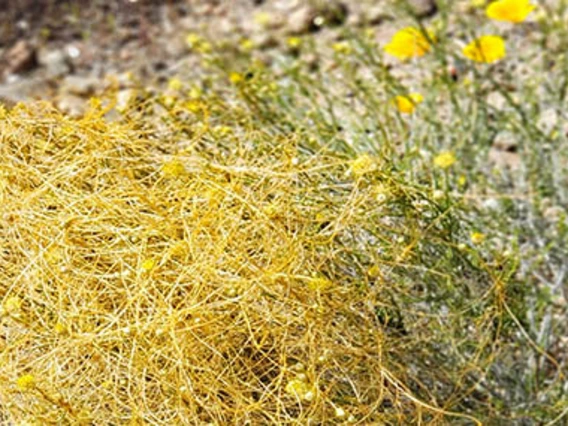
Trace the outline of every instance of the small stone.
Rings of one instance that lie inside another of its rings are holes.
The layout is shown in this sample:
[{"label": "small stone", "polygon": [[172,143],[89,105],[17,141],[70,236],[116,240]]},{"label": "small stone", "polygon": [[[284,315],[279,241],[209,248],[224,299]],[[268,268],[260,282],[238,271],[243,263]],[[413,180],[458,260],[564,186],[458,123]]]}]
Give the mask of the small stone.
[{"label": "small stone", "polygon": [[86,107],[86,101],[82,98],[78,96],[69,94],[67,95],[61,95],[56,104],[59,109],[64,112],[73,117],[79,117],[83,115],[85,111]]},{"label": "small stone", "polygon": [[386,21],[393,19],[392,15],[386,12],[385,7],[380,5],[370,6],[365,12],[364,15],[364,21],[371,25],[379,25]]},{"label": "small stone", "polygon": [[98,78],[89,76],[79,76],[71,75],[65,77],[63,81],[60,89],[63,93],[86,97],[93,95],[96,91],[102,84]]},{"label": "small stone", "polygon": [[123,89],[118,92],[116,96],[116,104],[115,109],[120,112],[125,112],[130,104],[131,100],[136,97],[136,91],[133,89]]},{"label": "small stone", "polygon": [[542,111],[538,119],[537,125],[543,132],[548,133],[552,132],[557,125],[559,121],[558,112],[553,108],[549,108]]},{"label": "small stone", "polygon": [[518,148],[518,144],[514,134],[510,132],[506,131],[500,131],[496,136],[493,143],[493,148],[499,151],[513,153],[517,152]]},{"label": "small stone", "polygon": [[488,157],[489,162],[499,169],[503,168],[507,168],[511,170],[518,170],[521,165],[521,161],[520,157],[517,153],[504,151],[492,147],[489,152]]},{"label": "small stone", "polygon": [[437,12],[438,8],[437,4],[435,0],[408,0],[408,4],[410,12],[417,18],[426,18],[434,16]]},{"label": "small stone", "polygon": [[252,35],[252,40],[255,47],[259,49],[266,49],[274,47],[278,45],[278,41],[271,32],[264,31],[262,32],[258,32]]},{"label": "small stone", "polygon": [[551,206],[546,208],[543,212],[543,217],[552,222],[558,222],[562,219],[564,218],[565,219],[567,215],[565,210],[562,207],[558,206]]},{"label": "small stone", "polygon": [[338,26],[343,24],[347,19],[349,12],[346,5],[338,1],[329,1],[318,7],[307,4],[303,4],[289,15],[286,31],[288,34],[299,35],[317,31],[323,26]]},{"label": "small stone", "polygon": [[312,7],[305,5],[290,14],[287,23],[287,32],[290,34],[299,35],[315,31],[318,29],[314,24],[314,19],[317,15],[317,11]]}]

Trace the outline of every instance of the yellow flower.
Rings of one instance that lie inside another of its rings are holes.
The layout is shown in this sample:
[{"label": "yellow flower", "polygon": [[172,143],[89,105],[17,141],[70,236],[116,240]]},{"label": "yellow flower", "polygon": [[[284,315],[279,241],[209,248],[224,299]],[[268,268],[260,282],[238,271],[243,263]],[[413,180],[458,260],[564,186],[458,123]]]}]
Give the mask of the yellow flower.
[{"label": "yellow flower", "polygon": [[324,291],[328,289],[333,285],[331,281],[324,277],[316,277],[310,279],[307,284],[308,288],[313,291]]},{"label": "yellow flower", "polygon": [[456,161],[456,159],[453,153],[448,151],[446,151],[439,154],[439,155],[434,158],[434,162],[435,166],[440,167],[438,168],[446,169],[452,166]]},{"label": "yellow flower", "polygon": [[36,383],[34,376],[30,374],[26,374],[21,376],[17,379],[16,384],[18,388],[20,391],[24,391],[29,390],[34,388]]},{"label": "yellow flower", "polygon": [[235,72],[231,72],[229,75],[229,79],[233,84],[237,84],[241,83],[244,79],[242,75],[239,73]]},{"label": "yellow flower", "polygon": [[174,159],[162,165],[162,172],[166,178],[176,178],[181,176],[185,174],[186,170],[182,162],[176,159]]},{"label": "yellow flower", "polygon": [[[420,30],[412,27],[406,27],[395,34],[390,41],[384,48],[385,52],[402,60],[406,60],[415,57],[419,57],[430,51],[431,45],[429,40]],[[427,33],[430,39],[434,40],[433,34]]]},{"label": "yellow flower", "polygon": [[142,262],[141,267],[144,271],[151,271],[156,265],[156,264],[155,260],[151,259],[147,259]]},{"label": "yellow flower", "polygon": [[463,48],[463,54],[469,59],[478,62],[491,63],[499,60],[505,57],[506,53],[505,44],[504,40],[500,36],[486,35],[474,40]]},{"label": "yellow flower", "polygon": [[368,269],[367,274],[372,278],[376,278],[381,276],[382,274],[380,267],[377,265],[373,265]]},{"label": "yellow flower", "polygon": [[168,88],[173,91],[178,91],[182,89],[183,85],[182,81],[178,78],[176,77],[172,77],[168,82]]},{"label": "yellow flower", "polygon": [[421,94],[416,93],[412,93],[405,96],[396,96],[395,101],[396,106],[399,112],[408,114],[412,113],[417,105],[422,102],[424,98]]},{"label": "yellow flower", "polygon": [[486,237],[485,234],[478,232],[473,232],[470,234],[470,238],[472,242],[472,243],[477,245],[482,243],[484,242]]},{"label": "yellow flower", "polygon": [[513,23],[519,23],[524,21],[530,13],[536,6],[532,4],[529,0],[498,0],[488,5],[486,9],[486,13],[489,18],[500,21],[505,21]]},{"label": "yellow flower", "polygon": [[187,35],[186,40],[185,40],[187,45],[191,48],[195,47],[197,45],[202,42],[202,38],[198,35],[194,33],[191,33]]},{"label": "yellow flower", "polygon": [[185,40],[188,47],[191,49],[200,53],[207,53],[211,52],[212,48],[211,44],[205,40],[199,35],[194,33],[189,33]]},{"label": "yellow flower", "polygon": [[254,15],[254,21],[259,25],[265,27],[271,24],[271,23],[273,19],[272,15],[266,12],[259,12]]},{"label": "yellow flower", "polygon": [[313,387],[300,378],[296,378],[288,382],[285,389],[287,393],[294,397],[307,401],[311,401],[314,398],[315,394]]},{"label": "yellow flower", "polygon": [[378,167],[377,160],[367,154],[363,154],[356,159],[351,162],[350,170],[353,175],[357,176],[361,176],[370,172],[375,171]]},{"label": "yellow flower", "polygon": [[193,87],[189,90],[188,95],[189,97],[194,100],[201,98],[203,94],[201,88],[197,87]]},{"label": "yellow flower", "polygon": [[246,38],[242,40],[240,44],[241,49],[245,52],[249,52],[253,50],[255,46],[255,43],[250,39],[248,39]]},{"label": "yellow flower", "polygon": [[58,321],[55,325],[54,328],[54,332],[59,335],[63,335],[67,334],[67,328],[62,322]]}]

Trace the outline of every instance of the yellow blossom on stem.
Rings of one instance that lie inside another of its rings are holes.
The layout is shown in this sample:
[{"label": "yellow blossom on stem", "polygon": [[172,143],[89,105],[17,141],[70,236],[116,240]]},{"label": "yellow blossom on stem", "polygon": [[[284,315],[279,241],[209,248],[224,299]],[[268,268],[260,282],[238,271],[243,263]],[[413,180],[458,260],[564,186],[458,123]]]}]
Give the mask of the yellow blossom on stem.
[{"label": "yellow blossom on stem", "polygon": [[456,161],[456,159],[453,153],[448,151],[446,151],[441,153],[434,158],[434,165],[439,168],[446,169],[452,166]]},{"label": "yellow blossom on stem", "polygon": [[488,5],[486,9],[486,14],[489,18],[500,21],[504,21],[514,23],[519,23],[524,21],[527,17],[536,7],[528,0],[497,0]]},{"label": "yellow blossom on stem", "polygon": [[478,62],[490,63],[495,62],[505,57],[506,53],[505,44],[504,40],[500,36],[486,35],[478,38],[469,43],[468,45],[463,48],[463,52],[464,56],[471,60]]},{"label": "yellow blossom on stem", "polygon": [[430,51],[431,47],[430,40],[434,40],[433,34],[428,33],[428,38],[418,29],[411,27],[406,27],[395,34],[390,41],[384,48],[385,52],[402,60],[406,60],[415,57],[420,57]]},{"label": "yellow blossom on stem", "polygon": [[415,109],[418,104],[422,102],[424,98],[421,94],[416,93],[412,93],[404,96],[396,96],[395,100],[395,104],[400,113],[411,114]]}]

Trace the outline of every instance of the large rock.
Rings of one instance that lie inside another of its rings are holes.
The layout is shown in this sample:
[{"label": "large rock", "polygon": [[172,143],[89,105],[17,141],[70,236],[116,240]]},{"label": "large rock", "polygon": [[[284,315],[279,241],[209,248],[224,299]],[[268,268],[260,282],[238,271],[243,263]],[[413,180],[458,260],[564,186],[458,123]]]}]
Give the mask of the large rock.
[{"label": "large rock", "polygon": [[409,8],[411,13],[418,18],[423,18],[430,17],[436,14],[438,10],[437,2],[434,0],[407,0]]},{"label": "large rock", "polygon": [[12,79],[4,84],[0,85],[0,103],[4,104],[10,107],[20,102],[28,101],[37,98],[46,98],[52,95],[51,90],[46,81],[40,78],[31,76],[27,76],[24,78],[18,78]]},{"label": "large rock", "polygon": [[37,66],[37,53],[35,48],[30,42],[23,40],[19,40],[15,45],[5,52],[2,58],[2,62],[4,66],[4,75],[13,74],[17,74],[29,71],[33,69]]},{"label": "large rock", "polygon": [[85,99],[75,95],[66,94],[64,95],[60,95],[56,101],[56,105],[60,110],[73,117],[79,117],[83,115],[87,107],[87,103]]},{"label": "large rock", "polygon": [[70,62],[66,52],[61,49],[49,50],[45,49],[41,49],[38,54],[38,60],[40,65],[45,68],[47,77],[52,78],[58,78],[68,74],[71,70]]},{"label": "large rock", "polygon": [[97,90],[101,88],[103,83],[96,77],[88,76],[84,76],[70,75],[65,77],[61,85],[60,92],[67,94],[70,94],[78,96],[87,97],[93,95]]},{"label": "large rock", "polygon": [[297,35],[318,31],[323,26],[333,26],[342,25],[346,20],[348,16],[348,9],[346,5],[338,1],[329,0],[319,6],[312,4],[303,4],[290,13],[287,21],[286,30],[287,33]]}]

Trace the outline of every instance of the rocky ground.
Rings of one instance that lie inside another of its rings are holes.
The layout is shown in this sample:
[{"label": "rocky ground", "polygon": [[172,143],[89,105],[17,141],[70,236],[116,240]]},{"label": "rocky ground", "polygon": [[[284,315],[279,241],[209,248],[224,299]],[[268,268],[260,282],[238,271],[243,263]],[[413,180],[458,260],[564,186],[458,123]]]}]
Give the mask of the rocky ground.
[{"label": "rocky ground", "polygon": [[[396,17],[388,1],[363,0],[359,2],[292,0],[237,0],[233,1],[207,0],[117,0],[110,1],[56,0],[8,0],[4,10],[0,12],[0,102],[10,106],[20,101],[32,99],[51,99],[61,109],[71,114],[80,115],[87,98],[103,90],[111,80],[118,81],[125,90],[134,80],[153,85],[179,74],[187,78],[197,60],[186,40],[188,34],[194,33],[203,35],[214,40],[227,39],[235,43],[248,39],[260,53],[285,47],[288,37],[316,32],[318,42],[325,44],[338,39],[345,28],[366,25],[376,28],[376,37],[385,40],[394,32]],[[435,15],[437,11],[435,0],[412,0],[408,4],[414,14],[426,19]]]}]

